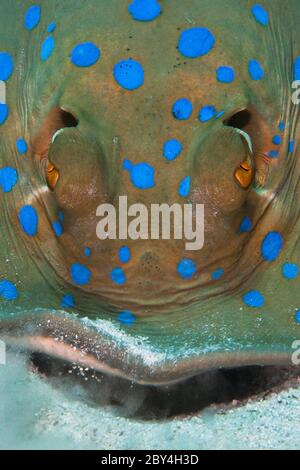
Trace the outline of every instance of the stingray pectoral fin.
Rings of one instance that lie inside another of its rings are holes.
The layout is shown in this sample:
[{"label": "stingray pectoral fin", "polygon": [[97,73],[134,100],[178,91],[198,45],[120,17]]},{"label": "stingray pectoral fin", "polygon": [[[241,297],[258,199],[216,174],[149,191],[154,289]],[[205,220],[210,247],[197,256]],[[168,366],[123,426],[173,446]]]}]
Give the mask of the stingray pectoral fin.
[{"label": "stingray pectoral fin", "polygon": [[[183,311],[177,319],[176,314],[164,315],[142,320],[130,328],[107,319],[89,320],[63,314],[54,316],[47,312],[28,314],[17,322],[2,322],[0,336],[8,343],[32,351],[36,351],[111,375],[128,379],[137,383],[159,385],[173,383],[208,370],[254,365],[292,365],[293,345],[294,341],[300,338],[300,333],[293,327],[282,328],[283,322],[274,325],[274,319],[266,309],[262,318],[262,314],[245,309],[235,309],[231,302],[223,302],[219,309],[216,305],[214,312],[210,308],[206,313],[204,308],[201,314],[189,311],[187,316]],[[290,323],[289,318],[293,314],[286,312],[286,326]]]},{"label": "stingray pectoral fin", "polygon": [[14,336],[4,337],[9,344],[17,346],[23,349],[46,354],[54,358],[61,359],[68,362],[92,369],[105,374],[123,378],[127,378],[121,370],[111,367],[89,352],[83,351],[82,350],[64,342],[59,342],[54,338],[45,336],[31,335],[33,336],[18,337]]},{"label": "stingray pectoral fin", "polygon": [[[93,345],[75,346],[70,342],[62,341],[45,333],[25,336],[19,336],[12,334],[5,334],[1,337],[6,343],[19,349],[43,353],[51,357],[94,370],[104,374],[122,378],[142,384],[163,385],[177,382],[206,371],[221,368],[230,368],[254,365],[288,365],[292,356],[288,353],[274,353],[269,355],[265,352],[234,351],[206,353],[201,356],[192,356],[188,358],[171,360],[166,357],[163,358],[160,351],[150,353],[145,355],[145,351],[140,351],[140,357],[133,357],[124,353],[127,357],[122,357],[121,351],[114,347],[113,342],[110,346],[110,358],[105,360],[105,346],[101,345],[102,339],[98,334]],[[134,338],[127,338],[131,342],[134,347]],[[84,337],[79,337],[81,342]]]},{"label": "stingray pectoral fin", "polygon": [[117,363],[110,351],[110,346],[107,341],[99,335],[88,329],[75,320],[66,317],[62,315],[54,317],[50,314],[46,312],[38,313],[38,319],[36,310],[33,314],[27,313],[25,318],[17,322],[1,322],[0,338],[7,344],[18,349],[43,353],[58,359],[81,366],[90,368],[105,374],[124,378],[128,378],[123,370],[117,367]]}]

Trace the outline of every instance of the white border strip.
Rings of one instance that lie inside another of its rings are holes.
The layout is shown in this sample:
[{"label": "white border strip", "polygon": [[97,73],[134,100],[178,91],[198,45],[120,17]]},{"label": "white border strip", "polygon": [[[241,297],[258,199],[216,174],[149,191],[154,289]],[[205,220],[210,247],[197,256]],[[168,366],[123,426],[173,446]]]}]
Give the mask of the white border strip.
[{"label": "white border strip", "polygon": [[6,104],[6,83],[4,81],[0,80],[0,103],[2,104]]},{"label": "white border strip", "polygon": [[6,345],[4,341],[0,340],[0,365],[5,365],[6,363]]}]

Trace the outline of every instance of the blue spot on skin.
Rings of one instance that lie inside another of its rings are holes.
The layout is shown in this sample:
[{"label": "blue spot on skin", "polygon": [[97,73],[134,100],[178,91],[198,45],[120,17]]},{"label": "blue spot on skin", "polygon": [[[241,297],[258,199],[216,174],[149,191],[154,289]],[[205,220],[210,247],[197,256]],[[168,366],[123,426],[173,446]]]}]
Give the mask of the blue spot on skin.
[{"label": "blue spot on skin", "polygon": [[123,311],[118,315],[118,319],[120,322],[129,326],[131,326],[135,323],[136,319],[135,315],[132,312],[128,311]]},{"label": "blue spot on skin", "polygon": [[61,307],[64,308],[74,308],[75,306],[75,301],[73,295],[69,294],[65,295],[64,295],[61,301]]},{"label": "blue spot on skin", "polygon": [[7,105],[3,103],[0,103],[0,125],[1,125],[5,122],[7,118],[9,113],[9,109]]},{"label": "blue spot on skin", "polygon": [[182,144],[176,139],[171,139],[164,144],[164,149],[163,153],[166,160],[171,161],[175,160],[180,154],[182,151]]},{"label": "blue spot on skin", "polygon": [[281,136],[277,135],[273,137],[272,141],[274,145],[279,145],[281,144],[282,140]]},{"label": "blue spot on skin", "polygon": [[221,66],[217,69],[216,74],[217,72],[217,79],[219,82],[226,83],[231,83],[234,81],[235,77],[235,73],[233,68],[231,67],[225,66]]},{"label": "blue spot on skin", "polygon": [[91,248],[87,247],[84,249],[84,253],[86,257],[90,257],[92,252]]},{"label": "blue spot on skin", "polygon": [[21,138],[19,139],[17,139],[16,144],[17,149],[20,154],[25,154],[27,152],[28,148],[28,146],[25,140]]},{"label": "blue spot on skin", "polygon": [[155,178],[154,180],[155,171],[152,166],[146,163],[131,164],[130,160],[125,160],[123,166],[124,169],[130,172],[130,176],[132,184],[137,188],[144,190],[153,188],[155,185]]},{"label": "blue spot on skin", "polygon": [[31,31],[32,30],[38,25],[40,20],[41,14],[41,9],[39,5],[35,5],[30,7],[27,11],[25,15],[24,22],[26,28]]},{"label": "blue spot on skin", "polygon": [[269,232],[266,236],[262,243],[261,250],[262,257],[267,261],[271,262],[277,259],[283,247],[283,240],[281,234],[277,232]]},{"label": "blue spot on skin", "polygon": [[212,276],[212,280],[219,280],[224,274],[224,269],[220,268],[218,268],[214,273],[213,271],[211,278]]},{"label": "blue spot on skin", "polygon": [[111,271],[110,276],[113,282],[117,284],[117,285],[121,285],[125,284],[126,280],[126,277],[124,272],[121,267],[116,267],[118,268],[115,268]]},{"label": "blue spot on skin", "polygon": [[92,43],[88,42],[87,43],[79,44],[74,48],[71,54],[71,61],[75,66],[80,67],[89,67],[95,64],[99,60],[101,53],[98,47]]},{"label": "blue spot on skin", "polygon": [[293,153],[294,149],[294,144],[295,144],[294,140],[292,140],[289,142],[289,146],[288,149],[289,153]]},{"label": "blue spot on skin", "polygon": [[38,226],[38,216],[36,211],[35,208],[30,205],[27,205],[22,207],[19,213],[19,218],[21,226],[23,230],[28,236],[32,237],[36,235],[37,234]]},{"label": "blue spot on skin", "polygon": [[193,106],[191,102],[187,99],[183,98],[178,100],[173,104],[172,111],[174,117],[179,120],[187,120],[189,119],[191,115],[193,110]]},{"label": "blue spot on skin", "polygon": [[299,273],[299,268],[297,264],[289,263],[285,263],[282,267],[282,271],[283,275],[285,278],[290,280],[295,279],[298,277]]},{"label": "blue spot on skin", "polygon": [[65,216],[64,218],[64,214],[61,210],[58,214],[59,220],[62,222],[64,222]]},{"label": "blue spot on skin", "polygon": [[59,222],[61,221],[55,221],[52,225],[54,232],[57,237],[60,237],[63,233],[63,228],[61,223]]},{"label": "blue spot on skin", "polygon": [[181,33],[178,45],[179,50],[182,55],[188,58],[196,58],[204,55],[209,53],[214,46],[215,42],[215,39],[212,33],[206,28],[191,28],[186,30]]},{"label": "blue spot on skin", "polygon": [[253,15],[257,22],[264,26],[267,26],[269,23],[269,15],[268,13],[261,5],[257,4],[254,6],[253,6],[251,10]]},{"label": "blue spot on skin", "polygon": [[250,218],[249,217],[245,217],[242,221],[240,227],[240,232],[242,233],[246,233],[252,230],[252,222]]},{"label": "blue spot on skin", "polygon": [[279,130],[283,132],[285,129],[285,124],[282,120],[279,124]]},{"label": "blue spot on skin", "polygon": [[184,279],[190,279],[193,277],[197,270],[196,264],[190,259],[183,258],[178,264],[177,267],[177,271],[181,278]]},{"label": "blue spot on skin", "polygon": [[53,33],[55,31],[56,27],[56,23],[54,22],[53,22],[49,24],[47,28],[47,32],[49,33]]},{"label": "blue spot on skin", "polygon": [[135,0],[129,5],[128,10],[129,12],[135,20],[140,21],[151,21],[158,17],[161,12],[161,8],[157,0]]},{"label": "blue spot on skin", "polygon": [[190,177],[188,176],[181,181],[179,186],[178,193],[181,197],[188,197],[190,193]]},{"label": "blue spot on skin", "polygon": [[203,106],[199,113],[199,118],[200,122],[204,122],[203,123],[208,121],[214,117],[216,113],[216,110],[214,106]]},{"label": "blue spot on skin", "polygon": [[5,300],[10,301],[17,299],[18,295],[18,292],[16,287],[13,283],[8,280],[1,280],[0,283],[0,297]]},{"label": "blue spot on skin", "polygon": [[144,72],[143,68],[141,64],[131,59],[123,60],[116,64],[113,71],[116,82],[122,87],[127,90],[131,91],[136,89],[142,86],[144,82]]},{"label": "blue spot on skin", "polygon": [[5,81],[9,79],[13,71],[14,67],[13,60],[10,54],[6,52],[0,52],[0,80]]},{"label": "blue spot on skin", "polygon": [[297,322],[300,326],[300,310],[297,310],[295,316],[296,324]]},{"label": "blue spot on skin", "polygon": [[123,169],[127,171],[131,171],[133,165],[132,164],[129,160],[124,160],[123,165]]},{"label": "blue spot on skin", "polygon": [[131,258],[131,254],[130,249],[126,246],[122,246],[119,250],[118,255],[120,262],[125,263],[129,262]]},{"label": "blue spot on skin", "polygon": [[55,41],[53,37],[54,36],[48,36],[43,43],[41,48],[41,52],[40,56],[42,61],[47,61],[50,57],[55,47]]},{"label": "blue spot on skin", "polygon": [[273,158],[277,158],[279,156],[279,152],[275,150],[271,150],[273,151],[268,152],[268,157]]},{"label": "blue spot on skin", "polygon": [[18,180],[18,175],[17,171],[13,168],[10,167],[0,168],[0,186],[5,194],[11,191],[16,184]]},{"label": "blue spot on skin", "polygon": [[261,65],[258,61],[254,60],[250,60],[248,66],[248,68],[249,74],[252,80],[258,81],[262,79],[264,75],[264,73],[263,69]]},{"label": "blue spot on skin", "polygon": [[91,276],[90,270],[84,266],[78,263],[74,263],[71,267],[71,277],[73,282],[78,285],[83,286],[89,284]]},{"label": "blue spot on skin", "polygon": [[294,68],[294,80],[296,81],[300,80],[300,56],[295,59]]},{"label": "blue spot on skin", "polygon": [[264,305],[265,301],[264,297],[260,292],[256,290],[252,290],[243,296],[243,300],[246,305],[253,308],[260,308]]},{"label": "blue spot on skin", "polygon": [[221,110],[223,111],[218,112],[215,117],[217,119],[218,119],[225,114],[225,111]]}]

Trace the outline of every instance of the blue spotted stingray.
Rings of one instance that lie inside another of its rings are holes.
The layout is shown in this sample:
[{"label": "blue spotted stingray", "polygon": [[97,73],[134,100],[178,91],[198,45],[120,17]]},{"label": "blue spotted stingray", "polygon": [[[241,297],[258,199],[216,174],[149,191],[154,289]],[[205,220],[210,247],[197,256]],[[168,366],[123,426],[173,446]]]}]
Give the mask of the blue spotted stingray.
[{"label": "blue spotted stingray", "polygon": [[[0,201],[1,207],[0,294],[0,333],[9,343],[21,345],[111,374],[142,383],[161,384],[181,380],[209,369],[251,365],[290,364],[293,342],[300,337],[300,237],[300,170],[298,137],[299,115],[293,82],[300,80],[300,13],[298,0],[281,1],[191,0],[128,0],[100,0],[57,2],[1,1],[0,27]],[[201,249],[188,249],[186,243],[203,230],[204,243]],[[169,219],[162,229],[157,222],[165,210]],[[197,212],[203,206],[204,226],[198,225]],[[153,206],[160,216],[154,221],[148,217]],[[100,216],[104,235],[98,234]],[[190,221],[190,225],[181,225],[179,220]]]}]

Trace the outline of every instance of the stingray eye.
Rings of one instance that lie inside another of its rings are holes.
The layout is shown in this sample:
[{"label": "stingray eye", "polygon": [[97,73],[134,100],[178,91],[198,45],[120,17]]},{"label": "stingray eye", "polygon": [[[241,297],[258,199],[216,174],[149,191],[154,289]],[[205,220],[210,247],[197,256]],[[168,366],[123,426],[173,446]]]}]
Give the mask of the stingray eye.
[{"label": "stingray eye", "polygon": [[[54,143],[58,136],[62,134],[66,128],[74,127],[78,127],[78,121],[76,117],[71,113],[63,109],[59,108],[57,115],[55,116],[56,126],[54,127],[59,127],[52,136],[51,140],[51,144],[55,144]],[[46,180],[49,188],[53,191],[57,184],[60,177],[59,171],[49,159],[47,160],[46,173]]]},{"label": "stingray eye", "polygon": [[35,155],[41,163],[46,181],[48,186],[51,190],[54,190],[59,180],[60,176],[59,169],[50,161],[49,154],[51,147],[59,136],[68,128],[73,128],[77,127],[79,123],[78,120],[73,113],[63,108],[57,107],[51,110],[45,120],[41,129],[34,142]]},{"label": "stingray eye", "polygon": [[255,169],[253,153],[253,145],[251,137],[246,131],[247,127],[250,125],[251,117],[252,117],[250,111],[246,109],[244,109],[233,114],[231,117],[224,121],[224,125],[233,128],[240,136],[243,142],[245,149],[245,154],[242,161],[239,166],[235,169],[234,176],[237,183],[244,189],[248,189],[254,181],[255,173]]},{"label": "stingray eye", "polygon": [[234,176],[238,184],[244,189],[248,189],[251,185],[254,179],[254,170],[249,164],[246,160],[240,164],[240,165],[235,171]]},{"label": "stingray eye", "polygon": [[60,177],[59,172],[54,165],[50,162],[47,163],[46,174],[46,179],[48,186],[51,190],[54,190],[58,182],[59,178]]}]

